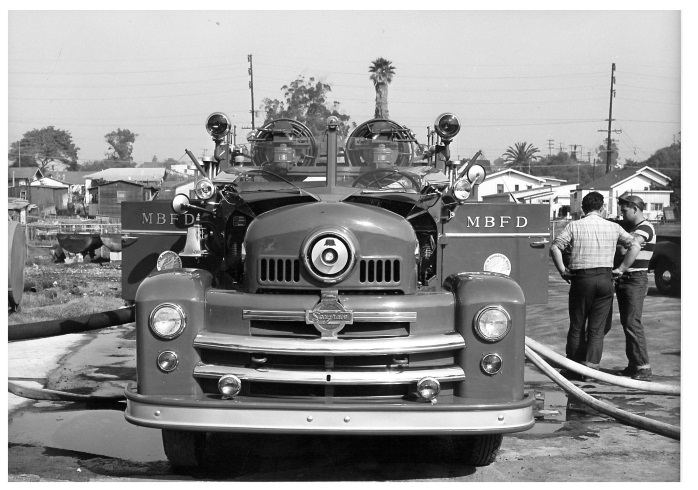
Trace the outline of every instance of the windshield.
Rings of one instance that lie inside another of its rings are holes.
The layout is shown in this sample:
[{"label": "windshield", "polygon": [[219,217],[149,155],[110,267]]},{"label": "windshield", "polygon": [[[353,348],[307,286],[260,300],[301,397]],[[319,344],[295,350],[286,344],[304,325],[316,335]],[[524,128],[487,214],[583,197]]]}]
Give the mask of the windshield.
[{"label": "windshield", "polygon": [[[337,144],[337,156],[328,159],[327,151],[328,147],[327,134],[317,138],[317,145],[312,135],[298,137],[281,132],[281,128],[288,126],[288,122],[274,126],[274,133],[255,139],[251,149],[252,167],[233,167],[226,171],[237,183],[239,192],[298,190],[302,188],[324,187],[328,185],[328,175],[334,178],[333,186],[364,188],[368,192],[420,192],[423,185],[421,178],[432,167],[426,156],[426,146],[418,144],[412,132],[391,122],[392,126],[383,121],[364,123],[344,141]],[[334,172],[328,172],[328,161],[337,163]]]}]

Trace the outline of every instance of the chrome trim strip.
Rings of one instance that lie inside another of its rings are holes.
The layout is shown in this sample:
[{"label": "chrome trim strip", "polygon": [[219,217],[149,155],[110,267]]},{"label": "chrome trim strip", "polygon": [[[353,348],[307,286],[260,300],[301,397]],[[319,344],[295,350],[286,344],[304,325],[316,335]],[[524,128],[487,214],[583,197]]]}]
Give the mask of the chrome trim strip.
[{"label": "chrome trim strip", "polygon": [[483,237],[547,237],[551,236],[549,232],[545,233],[479,233],[476,232],[472,233],[446,233],[441,236],[456,238]]},{"label": "chrome trim strip", "polygon": [[122,229],[120,234],[152,235],[186,235],[188,231],[184,230],[142,230]]},{"label": "chrome trim strip", "polygon": [[465,380],[465,374],[462,368],[456,365],[432,368],[396,368],[392,370],[385,368],[366,368],[320,369],[316,370],[304,369],[277,368],[264,366],[257,369],[243,367],[210,365],[199,362],[195,367],[193,373],[194,377],[217,379],[224,375],[233,374],[245,382],[272,382],[298,384],[315,384],[331,386],[342,385],[373,385],[406,384],[415,383],[422,378],[427,376],[435,378],[440,382],[456,382]]},{"label": "chrome trim strip", "polygon": [[406,337],[348,339],[308,338],[282,338],[225,334],[204,330],[199,332],[194,340],[194,347],[226,351],[238,351],[252,353],[261,353],[290,355],[349,356],[404,354],[446,351],[465,348],[465,341],[461,334],[455,332],[443,334],[417,335]]},{"label": "chrome trim strip", "polygon": [[[242,319],[248,321],[252,320],[263,321],[305,321],[305,310],[286,311],[266,310],[243,310],[242,315]],[[365,312],[353,311],[353,322],[417,322],[417,312]]]}]

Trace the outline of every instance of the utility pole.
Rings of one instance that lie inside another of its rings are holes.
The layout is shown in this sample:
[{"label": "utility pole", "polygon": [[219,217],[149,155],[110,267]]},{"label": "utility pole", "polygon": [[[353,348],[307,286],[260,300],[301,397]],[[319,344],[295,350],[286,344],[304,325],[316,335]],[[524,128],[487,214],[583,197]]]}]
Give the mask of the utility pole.
[{"label": "utility pole", "polygon": [[552,150],[554,146],[554,140],[552,139],[548,139],[549,155],[547,156],[551,157],[552,155]]},{"label": "utility pole", "polygon": [[252,129],[255,130],[255,123],[254,96],[253,77],[253,73],[252,54],[248,54],[248,60],[250,65],[248,69],[248,72],[250,76],[249,86],[251,93],[251,113]]},{"label": "utility pole", "polygon": [[615,63],[612,63],[611,80],[610,90],[609,113],[608,122],[607,145],[607,154],[606,169],[606,173],[609,173],[611,168],[611,159],[612,149],[611,145],[612,117],[612,102],[615,95],[614,85],[615,83]]}]

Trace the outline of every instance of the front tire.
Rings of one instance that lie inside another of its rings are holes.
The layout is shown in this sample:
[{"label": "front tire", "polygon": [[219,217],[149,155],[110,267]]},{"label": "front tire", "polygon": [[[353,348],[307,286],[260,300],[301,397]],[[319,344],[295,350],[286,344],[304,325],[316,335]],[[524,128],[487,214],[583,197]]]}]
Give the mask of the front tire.
[{"label": "front tire", "polygon": [[677,268],[673,261],[666,259],[661,259],[655,267],[655,285],[660,293],[666,295],[676,295],[679,291],[679,280]]},{"label": "front tire", "polygon": [[486,435],[468,436],[457,436],[453,438],[453,443],[458,461],[469,466],[487,466],[494,462],[503,440],[503,435],[499,434],[484,434]]},{"label": "front tire", "polygon": [[206,432],[185,431],[162,429],[162,436],[164,451],[171,465],[177,468],[196,468],[202,463],[204,453],[206,446]]}]

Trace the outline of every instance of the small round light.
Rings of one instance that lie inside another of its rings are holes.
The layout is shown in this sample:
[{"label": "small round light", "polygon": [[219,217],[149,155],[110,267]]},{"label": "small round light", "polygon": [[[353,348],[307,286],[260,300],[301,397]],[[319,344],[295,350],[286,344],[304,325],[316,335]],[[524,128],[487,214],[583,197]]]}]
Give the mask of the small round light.
[{"label": "small round light", "polygon": [[232,127],[229,119],[224,113],[216,112],[208,116],[206,123],[206,130],[212,137],[217,138],[221,138],[227,135]]},{"label": "small round light", "polygon": [[162,371],[168,373],[174,371],[177,367],[179,362],[178,357],[176,353],[172,351],[163,351],[158,355],[157,362],[158,368]]},{"label": "small round light", "polygon": [[495,342],[504,338],[508,333],[511,327],[511,319],[507,311],[498,306],[489,306],[480,310],[475,317],[475,330],[481,338],[489,342]]},{"label": "small round light", "polygon": [[458,118],[454,114],[448,113],[443,113],[435,120],[435,130],[443,140],[450,141],[459,133],[461,127]]},{"label": "small round light", "polygon": [[486,354],[481,361],[481,367],[484,372],[489,375],[494,375],[498,374],[501,370],[502,366],[502,358],[497,354]]},{"label": "small round light", "polygon": [[471,184],[465,179],[459,179],[455,184],[453,190],[453,195],[458,201],[462,202],[468,199],[471,193]]},{"label": "small round light", "polygon": [[436,398],[440,392],[440,385],[439,381],[434,378],[427,377],[419,380],[417,384],[417,389],[420,396],[425,400],[430,401]]},{"label": "small round light", "polygon": [[173,269],[182,268],[182,263],[181,259],[177,253],[168,250],[161,253],[158,257],[156,265],[158,271],[165,270],[169,270]]},{"label": "small round light", "polygon": [[219,391],[223,396],[227,397],[231,397],[236,396],[240,392],[242,385],[241,380],[237,376],[233,375],[224,375],[219,379],[218,383],[218,387]]},{"label": "small round light", "polygon": [[197,181],[195,185],[195,193],[199,199],[206,200],[210,199],[215,193],[215,187],[212,182],[208,179],[202,179]]},{"label": "small round light", "polygon": [[162,303],[152,310],[149,321],[150,327],[154,334],[163,339],[171,339],[176,337],[182,333],[186,325],[184,312],[180,306],[174,304]]}]

